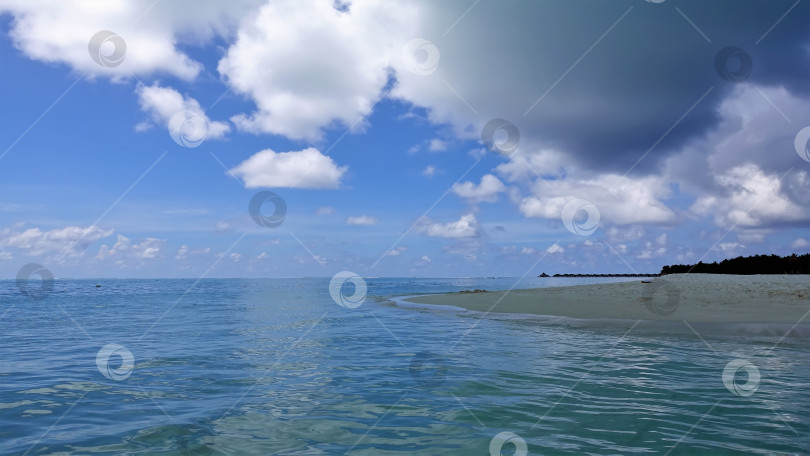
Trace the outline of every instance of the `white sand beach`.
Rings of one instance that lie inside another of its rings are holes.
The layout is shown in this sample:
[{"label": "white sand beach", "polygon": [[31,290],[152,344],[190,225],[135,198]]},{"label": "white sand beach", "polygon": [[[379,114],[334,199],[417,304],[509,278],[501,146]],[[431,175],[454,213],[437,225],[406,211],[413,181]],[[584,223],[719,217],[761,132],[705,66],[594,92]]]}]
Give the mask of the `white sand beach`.
[{"label": "white sand beach", "polygon": [[708,274],[675,274],[652,279],[650,283],[642,283],[641,279],[627,282],[514,290],[507,292],[454,293],[413,297],[403,300],[410,303],[453,306],[475,311],[516,314],[529,314],[589,319],[598,318],[613,319],[686,321],[700,323],[810,323],[810,275],[753,275],[747,276]]}]

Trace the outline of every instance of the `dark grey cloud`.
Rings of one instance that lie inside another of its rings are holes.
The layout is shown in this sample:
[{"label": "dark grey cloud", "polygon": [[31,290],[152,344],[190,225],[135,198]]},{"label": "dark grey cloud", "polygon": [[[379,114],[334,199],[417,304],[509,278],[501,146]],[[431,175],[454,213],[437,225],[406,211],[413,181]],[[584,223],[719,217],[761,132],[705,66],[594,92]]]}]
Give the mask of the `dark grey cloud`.
[{"label": "dark grey cloud", "polygon": [[[746,82],[764,86],[782,86],[799,97],[810,95],[810,26],[810,4],[801,3],[779,20],[795,1],[723,0],[668,0],[660,4],[637,0],[557,0],[551,1],[481,2],[448,32],[447,28],[470,7],[467,2],[434,5],[435,13],[425,18],[424,29],[441,52],[441,62],[434,78],[451,87],[463,100],[448,97],[445,102],[431,105],[434,120],[482,125],[492,118],[505,118],[520,128],[522,149],[553,147],[569,154],[572,163],[590,170],[624,172],[655,145],[651,153],[636,168],[634,173],[649,174],[667,156],[716,129],[721,119],[716,109],[740,84],[722,78],[715,66],[717,53],[729,46],[738,47],[751,58],[752,68]],[[419,105],[420,97],[412,92],[406,97]],[[734,72],[736,60],[730,59],[728,69]],[[525,116],[526,110],[542,97]]]}]

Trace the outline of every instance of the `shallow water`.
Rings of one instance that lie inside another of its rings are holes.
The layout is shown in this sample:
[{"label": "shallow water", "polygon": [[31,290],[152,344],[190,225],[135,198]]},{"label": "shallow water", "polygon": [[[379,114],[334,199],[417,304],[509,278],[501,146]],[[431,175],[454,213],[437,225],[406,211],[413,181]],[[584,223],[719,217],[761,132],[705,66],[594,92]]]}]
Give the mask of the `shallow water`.
[{"label": "shallow water", "polygon": [[[52,294],[39,301],[22,295],[13,281],[0,282],[0,453],[5,454],[173,454],[180,455],[355,454],[484,455],[500,449],[495,435],[512,439],[500,448],[501,454],[519,454],[524,441],[527,454],[810,454],[809,340],[766,333],[694,332],[684,324],[667,328],[629,322],[592,322],[506,317],[453,310],[402,308],[385,299],[392,296],[474,289],[510,289],[517,279],[368,279],[368,298],[358,309],[340,307],[330,298],[328,277],[311,279],[217,280],[151,280],[55,281]],[[600,279],[531,279],[518,283],[519,287],[604,282]],[[725,387],[723,374],[725,366],[736,358],[749,362]],[[109,344],[110,360],[97,365],[100,350]],[[121,360],[128,350],[134,359],[132,367]],[[755,365],[760,381],[745,375]]]}]

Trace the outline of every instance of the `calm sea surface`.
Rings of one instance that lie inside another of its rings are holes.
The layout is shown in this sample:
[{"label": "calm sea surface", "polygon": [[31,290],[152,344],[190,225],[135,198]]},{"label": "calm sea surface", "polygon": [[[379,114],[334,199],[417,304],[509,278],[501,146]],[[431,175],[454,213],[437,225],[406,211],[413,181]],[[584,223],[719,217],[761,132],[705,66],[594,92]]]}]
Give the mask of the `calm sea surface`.
[{"label": "calm sea surface", "polygon": [[[329,278],[244,280],[228,279],[192,280],[56,280],[51,294],[39,300],[21,294],[14,281],[0,281],[0,454],[318,455],[661,454],[810,454],[810,340],[769,334],[692,331],[685,323],[662,329],[626,322],[602,323],[480,314],[446,309],[401,307],[386,299],[393,296],[475,289],[510,289],[517,279],[367,279],[368,297],[358,308],[341,307],[330,297]],[[523,280],[518,287],[604,282],[598,279],[530,279]]]}]

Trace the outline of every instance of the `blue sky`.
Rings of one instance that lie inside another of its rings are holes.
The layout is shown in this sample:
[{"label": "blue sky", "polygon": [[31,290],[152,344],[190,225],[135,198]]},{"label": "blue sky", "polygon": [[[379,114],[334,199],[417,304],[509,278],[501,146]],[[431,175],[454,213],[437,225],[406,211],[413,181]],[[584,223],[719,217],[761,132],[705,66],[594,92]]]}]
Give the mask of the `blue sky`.
[{"label": "blue sky", "polygon": [[[709,261],[746,254],[808,252],[808,162],[795,147],[810,119],[807,108],[810,33],[804,30],[810,7],[789,1],[735,3],[736,16],[728,18],[730,3],[616,1],[607,2],[426,2],[394,7],[378,2],[354,2],[338,11],[330,1],[278,2],[242,1],[229,8],[121,0],[103,8],[95,3],[0,2],[0,155],[0,275],[11,279],[25,263],[41,263],[57,277],[269,277],[329,276],[346,269],[364,276],[517,276],[547,272],[657,272],[663,264]],[[251,198],[260,191],[273,191],[286,201],[287,213],[281,226],[270,228],[256,224],[247,210]],[[749,72],[743,60],[724,62],[739,81],[717,70],[717,56],[732,44],[754,63]],[[499,125],[493,140],[504,152],[484,144],[488,125]],[[202,139],[198,147],[185,147],[173,138]],[[126,43],[126,51],[104,34],[108,29]],[[120,50],[122,62],[103,60]],[[481,33],[489,26],[500,33]]]}]

